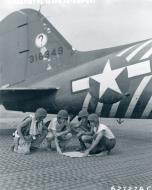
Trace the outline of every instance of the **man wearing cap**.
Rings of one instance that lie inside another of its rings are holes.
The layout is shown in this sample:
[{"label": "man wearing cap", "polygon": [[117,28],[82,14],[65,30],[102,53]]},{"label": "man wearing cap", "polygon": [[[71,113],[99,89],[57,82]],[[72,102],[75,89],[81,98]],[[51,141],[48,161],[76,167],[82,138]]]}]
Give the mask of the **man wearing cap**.
[{"label": "man wearing cap", "polygon": [[106,125],[102,124],[99,123],[99,118],[97,114],[91,114],[88,116],[88,120],[91,127],[93,127],[94,131],[94,135],[92,139],[91,138],[86,139],[86,141],[91,143],[90,147],[84,152],[84,156],[87,156],[89,154],[96,154],[100,153],[104,151],[107,151],[108,155],[110,153],[111,149],[113,149],[116,143],[116,140],[114,134],[112,132]]},{"label": "man wearing cap", "polygon": [[84,151],[86,148],[86,146],[84,142],[85,141],[84,138],[88,138],[93,136],[93,128],[90,127],[90,125],[88,125],[88,113],[86,109],[82,109],[78,114],[78,119],[79,123],[76,125],[75,126],[75,132],[77,133],[77,137],[80,143],[81,149],[80,147],[79,151]]},{"label": "man wearing cap", "polygon": [[57,115],[57,118],[54,118],[50,124],[48,128],[48,134],[46,138],[48,143],[48,149],[51,149],[51,143],[54,139],[55,141],[56,148],[58,153],[62,153],[62,146],[64,142],[64,141],[69,140],[72,136],[69,122],[68,121],[68,112],[65,110],[60,110]]},{"label": "man wearing cap", "polygon": [[41,143],[45,139],[48,132],[48,131],[43,121],[47,115],[47,111],[43,108],[38,108],[35,113],[35,115],[31,115],[27,117],[17,126],[17,130],[15,132],[14,143],[12,147],[11,147],[13,151],[19,153],[28,154],[30,151],[30,149],[39,148]]}]

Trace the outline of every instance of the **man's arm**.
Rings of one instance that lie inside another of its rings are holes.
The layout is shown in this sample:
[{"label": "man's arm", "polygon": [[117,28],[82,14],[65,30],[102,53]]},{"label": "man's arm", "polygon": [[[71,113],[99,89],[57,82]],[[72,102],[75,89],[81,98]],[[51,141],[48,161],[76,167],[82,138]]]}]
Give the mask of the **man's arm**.
[{"label": "man's arm", "polygon": [[93,136],[94,134],[93,128],[92,127],[90,131],[85,131],[81,133],[81,137],[83,135],[88,135]]},{"label": "man's arm", "polygon": [[71,130],[70,126],[68,126],[66,130],[62,132],[56,132],[56,135],[57,137],[68,134]]},{"label": "man's arm", "polygon": [[93,137],[94,133],[91,129],[91,131],[85,132],[84,131],[84,135],[92,135]]},{"label": "man's arm", "polygon": [[61,148],[60,148],[58,140],[56,136],[54,137],[55,139],[55,143],[57,151],[59,154],[62,154]]},{"label": "man's arm", "polygon": [[26,119],[26,120],[21,122],[17,127],[17,130],[18,134],[22,140],[25,140],[23,135],[22,132],[22,128],[28,126],[31,122],[31,118],[30,118]]},{"label": "man's arm", "polygon": [[101,131],[97,136],[96,138],[88,149],[84,152],[84,156],[87,156],[97,145],[103,136],[103,132]]},{"label": "man's arm", "polygon": [[57,151],[59,154],[62,154],[61,148],[60,148],[58,140],[57,135],[55,130],[52,130],[53,136],[54,136],[55,144]]}]

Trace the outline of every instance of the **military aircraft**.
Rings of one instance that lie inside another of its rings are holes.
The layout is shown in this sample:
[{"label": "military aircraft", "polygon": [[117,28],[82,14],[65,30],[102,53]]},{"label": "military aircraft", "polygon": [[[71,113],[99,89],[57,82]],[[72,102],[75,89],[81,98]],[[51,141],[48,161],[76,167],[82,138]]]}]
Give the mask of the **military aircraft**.
[{"label": "military aircraft", "polygon": [[69,113],[75,115],[83,108],[87,109],[90,113],[94,112],[98,113],[101,117],[124,118],[152,118],[152,75],[151,71],[152,45],[152,39],[115,47],[98,50],[83,52],[75,50],[72,47],[65,39],[40,12],[32,9],[24,9],[15,12],[5,18],[0,24],[0,104],[3,104],[6,109],[27,112],[34,112],[38,107],[42,107],[46,108],[48,112],[56,114],[61,109],[67,109]]}]

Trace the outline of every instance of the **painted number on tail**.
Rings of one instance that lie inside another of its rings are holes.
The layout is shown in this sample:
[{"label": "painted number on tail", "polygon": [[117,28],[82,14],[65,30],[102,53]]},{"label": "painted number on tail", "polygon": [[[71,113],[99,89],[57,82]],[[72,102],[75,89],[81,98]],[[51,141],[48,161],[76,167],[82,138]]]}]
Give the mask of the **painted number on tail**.
[{"label": "painted number on tail", "polygon": [[53,56],[62,55],[63,53],[63,47],[58,47],[60,48],[52,48],[54,49],[50,52],[48,49],[44,54],[44,55],[40,52],[29,56],[29,62],[32,63],[36,63],[43,60],[45,58],[49,59],[52,55]]}]

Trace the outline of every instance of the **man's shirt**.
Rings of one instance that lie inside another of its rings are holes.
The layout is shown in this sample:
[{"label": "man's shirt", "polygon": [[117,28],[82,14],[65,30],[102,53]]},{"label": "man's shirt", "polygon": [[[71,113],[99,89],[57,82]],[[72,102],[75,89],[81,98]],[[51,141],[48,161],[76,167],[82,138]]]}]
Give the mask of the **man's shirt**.
[{"label": "man's shirt", "polygon": [[94,128],[94,132],[97,134],[100,134],[98,133],[103,132],[103,135],[109,139],[114,139],[115,137],[111,130],[105,125],[103,124],[99,124],[99,125],[96,131]]},{"label": "man's shirt", "polygon": [[52,121],[53,122],[50,122],[48,129],[48,130],[52,130],[56,132],[62,132],[68,129],[68,127],[66,126],[62,126],[58,123],[57,118],[53,118]]}]

